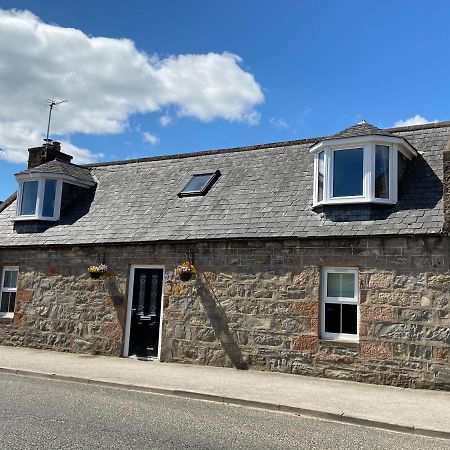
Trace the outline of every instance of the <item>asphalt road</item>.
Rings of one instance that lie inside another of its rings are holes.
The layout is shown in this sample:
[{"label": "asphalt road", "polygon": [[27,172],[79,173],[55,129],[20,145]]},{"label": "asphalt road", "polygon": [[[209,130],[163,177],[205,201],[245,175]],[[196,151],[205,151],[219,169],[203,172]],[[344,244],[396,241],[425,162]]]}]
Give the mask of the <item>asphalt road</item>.
[{"label": "asphalt road", "polygon": [[7,449],[233,449],[341,449],[352,450],[377,449],[450,450],[450,441],[390,432],[365,427],[355,426],[236,406],[158,395],[91,386],[81,384],[4,374],[0,374],[0,449]]}]

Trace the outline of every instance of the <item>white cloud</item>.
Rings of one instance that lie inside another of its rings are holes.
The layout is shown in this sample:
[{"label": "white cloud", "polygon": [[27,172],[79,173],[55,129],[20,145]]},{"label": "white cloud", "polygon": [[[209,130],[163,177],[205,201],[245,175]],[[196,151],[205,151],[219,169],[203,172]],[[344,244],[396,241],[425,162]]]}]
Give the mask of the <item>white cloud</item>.
[{"label": "white cloud", "polygon": [[169,125],[173,122],[173,118],[169,115],[167,114],[165,114],[159,118],[159,122],[161,126],[165,127]]},{"label": "white cloud", "polygon": [[275,128],[280,129],[285,129],[289,128],[289,124],[282,118],[278,118],[272,117],[270,120],[271,125]]},{"label": "white cloud", "polygon": [[142,134],[142,138],[144,142],[150,143],[151,145],[155,145],[159,143],[159,138],[155,135],[152,134],[148,132],[143,132]]},{"label": "white cloud", "polygon": [[[6,160],[12,162],[25,162],[28,157],[27,148],[41,145],[43,136],[37,128],[29,127],[20,123],[15,123],[11,122],[0,122],[0,148],[4,149],[0,156],[0,160]],[[60,139],[62,151],[71,155],[74,157],[74,162],[81,164],[89,163],[97,160],[105,156],[103,153],[94,153],[87,149],[78,147],[72,144],[69,140]]]},{"label": "white cloud", "polygon": [[433,122],[437,122],[437,120],[432,121],[427,119],[417,114],[416,115],[411,117],[404,120],[400,120],[396,122],[395,121],[394,127],[398,127],[415,125],[419,125]]},{"label": "white cloud", "polygon": [[[126,129],[129,117],[135,113],[155,112],[170,105],[179,117],[190,116],[205,122],[218,119],[254,124],[259,121],[259,113],[253,108],[264,100],[262,91],[252,74],[240,68],[241,57],[228,53],[188,54],[159,59],[157,55],[150,56],[136,48],[131,40],[89,36],[76,29],[47,24],[28,11],[0,10],[0,101],[3,106],[0,110],[0,147],[5,150],[3,157],[10,161],[23,162],[27,157],[26,147],[39,144],[45,132],[47,113],[44,100],[48,98],[69,100],[54,115],[52,122],[52,135],[120,133]],[[87,150],[78,149],[78,162],[98,158]]]},{"label": "white cloud", "polygon": [[247,122],[248,125],[253,126],[257,125],[260,121],[261,116],[259,112],[254,110],[248,113],[243,114],[242,119],[243,121]]}]

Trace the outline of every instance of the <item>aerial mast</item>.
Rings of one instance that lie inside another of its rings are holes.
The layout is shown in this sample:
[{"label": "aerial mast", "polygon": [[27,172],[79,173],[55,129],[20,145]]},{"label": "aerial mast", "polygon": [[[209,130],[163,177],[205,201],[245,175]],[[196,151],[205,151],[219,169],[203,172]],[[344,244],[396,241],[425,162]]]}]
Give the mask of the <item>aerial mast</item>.
[{"label": "aerial mast", "polygon": [[51,117],[53,109],[57,110],[59,105],[68,101],[69,100],[56,101],[52,99],[47,99],[47,103],[49,107],[49,112],[48,121],[47,132],[45,142],[45,149],[47,150],[49,142],[49,134],[51,121]]}]

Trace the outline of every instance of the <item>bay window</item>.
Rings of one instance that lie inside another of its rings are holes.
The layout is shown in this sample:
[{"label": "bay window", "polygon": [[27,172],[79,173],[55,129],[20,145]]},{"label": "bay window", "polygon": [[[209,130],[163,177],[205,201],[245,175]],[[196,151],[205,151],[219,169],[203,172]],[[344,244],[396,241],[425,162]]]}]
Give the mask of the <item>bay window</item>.
[{"label": "bay window", "polygon": [[58,179],[41,177],[30,178],[19,182],[19,187],[16,217],[16,220],[45,220],[54,221],[59,219],[62,187],[63,181]]},{"label": "bay window", "polygon": [[398,177],[399,172],[398,165],[399,155],[406,158],[410,159],[418,153],[401,137],[376,136],[360,136],[347,138],[324,140],[312,146],[310,152],[315,153],[314,174],[314,206],[331,204],[362,203],[368,203],[393,204],[397,203]]}]

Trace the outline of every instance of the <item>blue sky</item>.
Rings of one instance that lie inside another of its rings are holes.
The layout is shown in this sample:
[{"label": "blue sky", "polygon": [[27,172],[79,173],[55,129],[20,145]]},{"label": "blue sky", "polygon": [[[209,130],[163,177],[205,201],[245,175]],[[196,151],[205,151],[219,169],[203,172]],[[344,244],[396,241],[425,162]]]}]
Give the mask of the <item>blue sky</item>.
[{"label": "blue sky", "polygon": [[[46,98],[69,99],[55,114],[55,137],[63,142],[63,150],[75,152],[79,162],[111,160],[229,147],[302,138],[333,133],[364,119],[380,127],[387,127],[409,119],[411,123],[449,119],[450,3],[441,1],[385,1],[369,2],[353,1],[186,1],[119,1],[113,0],[79,1],[0,1],[5,26],[0,22],[0,80],[0,98],[2,105],[0,132],[0,199],[4,199],[15,190],[14,174],[25,167],[26,147],[40,144],[46,125]],[[10,12],[13,8],[31,12],[24,15]],[[110,38],[104,45],[96,37]],[[203,71],[207,72],[208,84],[203,81]],[[133,42],[124,44],[123,37]]]}]

